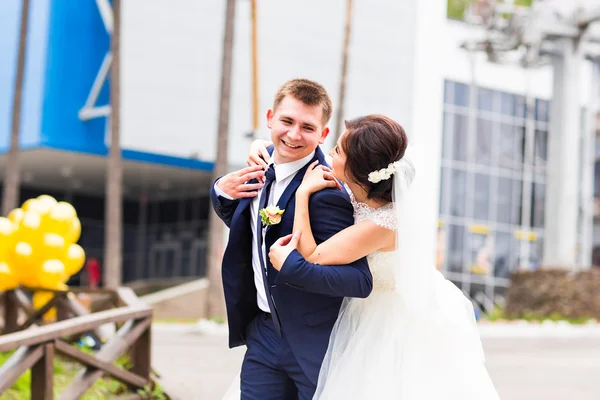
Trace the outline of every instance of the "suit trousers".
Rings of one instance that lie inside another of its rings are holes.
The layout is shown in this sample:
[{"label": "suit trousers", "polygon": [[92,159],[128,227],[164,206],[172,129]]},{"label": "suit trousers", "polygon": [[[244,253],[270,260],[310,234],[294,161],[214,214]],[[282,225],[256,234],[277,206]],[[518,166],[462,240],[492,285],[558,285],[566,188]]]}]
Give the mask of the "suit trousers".
[{"label": "suit trousers", "polygon": [[314,395],[316,388],[303,371],[291,349],[283,331],[281,338],[277,333],[271,315],[261,311],[248,327],[246,339],[247,345],[247,350],[243,361],[241,375],[241,400],[290,400],[294,399],[310,400]]}]

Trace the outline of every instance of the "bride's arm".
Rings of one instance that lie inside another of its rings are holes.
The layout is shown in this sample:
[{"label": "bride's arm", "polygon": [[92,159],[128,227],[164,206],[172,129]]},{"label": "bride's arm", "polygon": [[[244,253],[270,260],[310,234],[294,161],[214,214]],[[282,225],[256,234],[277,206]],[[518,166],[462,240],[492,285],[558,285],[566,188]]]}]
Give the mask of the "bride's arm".
[{"label": "bride's arm", "polygon": [[303,191],[296,194],[296,206],[293,232],[302,232],[297,249],[306,261],[317,264],[326,265],[337,265],[350,263],[376,251],[392,249],[394,245],[395,235],[394,231],[387,229],[367,220],[342,230],[321,244],[317,245],[314,238],[310,224],[309,206],[308,208],[310,194]]},{"label": "bride's arm", "polygon": [[308,257],[311,256],[317,247],[310,224],[309,200],[312,193],[309,192],[300,187],[295,194],[296,202],[294,220],[293,232],[302,232],[301,238],[300,238],[297,249],[304,258],[308,260]]},{"label": "bride's arm", "polygon": [[350,263],[376,251],[394,247],[395,233],[370,221],[365,221],[342,230],[321,244],[317,245],[311,228],[309,206],[309,199],[312,194],[327,187],[339,186],[331,174],[330,170],[325,167],[317,167],[313,163],[307,170],[303,182],[296,192],[296,203],[293,232],[302,232],[297,249],[306,261],[317,264],[326,265],[337,265]]},{"label": "bride's arm", "polygon": [[297,249],[302,256],[307,260],[313,254],[317,247],[312,230],[310,220],[309,204],[311,195],[328,187],[341,189],[341,187],[334,177],[329,168],[324,166],[320,166],[318,160],[309,165],[306,171],[301,184],[296,191],[295,198],[295,208],[293,232],[302,232]]},{"label": "bride's arm", "polygon": [[[380,226],[369,220],[365,220],[341,231],[326,241],[318,245],[312,253],[305,258],[306,261],[316,264],[325,265],[340,265],[350,263],[377,251],[389,251],[393,250],[395,242],[395,232],[389,229]],[[301,238],[306,234],[303,231]]]}]

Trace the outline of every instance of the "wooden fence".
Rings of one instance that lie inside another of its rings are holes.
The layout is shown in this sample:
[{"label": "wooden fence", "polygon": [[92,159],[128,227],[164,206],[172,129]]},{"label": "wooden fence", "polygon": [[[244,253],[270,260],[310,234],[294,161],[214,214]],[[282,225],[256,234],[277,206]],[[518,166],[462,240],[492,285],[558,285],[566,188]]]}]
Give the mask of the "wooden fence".
[{"label": "wooden fence", "polygon": [[[100,379],[109,376],[126,385],[129,392],[121,396],[128,399],[143,398],[137,391],[152,388],[156,381],[151,369],[151,333],[152,309],[140,300],[130,288],[121,288],[114,291],[101,289],[73,288],[68,291],[52,291],[53,297],[45,306],[38,310],[34,309],[25,291],[18,289],[0,294],[3,298],[5,321],[4,331],[0,338],[0,352],[16,351],[0,368],[0,396],[14,384],[27,370],[31,369],[31,400],[50,400],[54,398],[54,359],[57,354],[81,364],[83,368],[59,395],[60,400],[78,399]],[[94,353],[84,352],[73,344],[84,334],[91,335],[102,346]],[[77,292],[85,292],[101,300],[95,304],[98,311],[90,313],[76,298]],[[52,308],[57,310],[58,322],[43,325],[42,316]],[[131,368],[125,369],[116,365],[117,358],[129,352]],[[102,325],[115,324],[116,332],[103,342]],[[165,393],[164,398],[169,398]]]}]

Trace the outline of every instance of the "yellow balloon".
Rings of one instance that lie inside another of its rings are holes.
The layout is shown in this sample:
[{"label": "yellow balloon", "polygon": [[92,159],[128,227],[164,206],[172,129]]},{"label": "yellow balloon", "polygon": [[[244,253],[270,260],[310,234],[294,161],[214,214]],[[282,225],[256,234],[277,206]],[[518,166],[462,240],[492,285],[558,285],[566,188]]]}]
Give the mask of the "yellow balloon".
[{"label": "yellow balloon", "polygon": [[77,217],[77,213],[74,207],[69,203],[62,201],[60,202],[59,202],[53,207],[52,211],[64,215],[69,219],[75,218]]},{"label": "yellow balloon", "polygon": [[58,202],[51,210],[49,214],[44,219],[44,231],[56,233],[64,237],[66,236],[73,224],[73,220],[77,218],[77,214],[74,208],[69,203],[63,202]]},{"label": "yellow balloon", "polygon": [[14,267],[18,270],[23,266],[29,266],[35,264],[35,261],[33,252],[33,248],[29,242],[18,241],[15,246],[11,257],[13,262]]},{"label": "yellow balloon", "polygon": [[38,280],[40,284],[40,287],[48,289],[55,289],[59,287],[59,285],[63,283],[63,276],[65,272],[65,267],[62,261],[55,259],[50,259],[52,260],[47,260],[42,263],[41,268],[38,275]]},{"label": "yellow balloon", "polygon": [[14,245],[15,235],[14,235],[16,228],[14,224],[8,219],[0,216],[0,259],[6,259],[9,253],[12,249]]},{"label": "yellow balloon", "polygon": [[19,208],[18,208],[11,210],[7,217],[10,220],[16,225],[18,225],[21,221],[23,219],[24,213],[23,209]]},{"label": "yellow balloon", "polygon": [[17,275],[13,269],[7,263],[2,261],[0,264],[0,291],[6,291],[14,289],[19,286],[19,279]]},{"label": "yellow balloon", "polygon": [[57,200],[53,197],[48,195],[41,195],[37,197],[38,202],[42,204],[43,204],[43,208],[48,210],[48,212],[57,204]]},{"label": "yellow balloon", "polygon": [[65,273],[72,276],[79,272],[83,266],[85,262],[85,253],[82,247],[77,244],[70,244],[67,249],[67,251],[63,258],[63,262],[65,267]]},{"label": "yellow balloon", "polygon": [[30,243],[21,241],[16,243],[16,244],[9,260],[13,269],[18,276],[21,283],[22,284],[29,287],[34,287],[38,285],[38,274],[40,262],[39,255],[34,250],[34,249]]},{"label": "yellow balloon", "polygon": [[24,202],[21,208],[25,213],[32,212],[36,213],[42,218],[49,214],[53,206],[54,205],[47,201],[43,201],[36,198],[28,200]]},{"label": "yellow balloon", "polygon": [[79,239],[81,234],[81,224],[79,219],[75,217],[72,221],[68,230],[64,237],[67,244],[72,244],[76,243]]},{"label": "yellow balloon", "polygon": [[34,198],[32,198],[27,200],[22,204],[21,208],[25,211],[36,211],[39,209],[40,205],[39,201]]},{"label": "yellow balloon", "polygon": [[22,219],[18,225],[16,235],[17,239],[21,241],[25,241],[33,244],[37,244],[41,239],[42,235],[41,226],[41,215],[34,211],[25,211]]},{"label": "yellow balloon", "polygon": [[41,245],[40,257],[47,259],[58,259],[64,254],[66,246],[65,245],[65,241],[63,237],[55,233],[45,233],[42,238]]},{"label": "yellow balloon", "polygon": [[[54,295],[52,292],[36,291],[33,296],[32,300],[32,304],[34,309],[38,310],[45,306],[49,301],[53,299]],[[54,320],[56,317],[56,310],[53,306],[48,312],[44,314],[44,319],[49,320]]]}]

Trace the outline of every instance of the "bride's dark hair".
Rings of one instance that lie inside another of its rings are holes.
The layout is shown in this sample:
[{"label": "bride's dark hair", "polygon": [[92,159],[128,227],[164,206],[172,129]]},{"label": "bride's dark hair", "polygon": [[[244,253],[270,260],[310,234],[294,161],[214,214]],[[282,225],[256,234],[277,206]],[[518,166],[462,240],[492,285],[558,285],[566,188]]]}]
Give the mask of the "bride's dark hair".
[{"label": "bride's dark hair", "polygon": [[383,115],[369,115],[345,121],[346,131],[340,141],[342,149],[346,156],[345,173],[348,177],[367,191],[367,198],[385,202],[392,202],[393,183],[394,175],[389,179],[374,183],[368,180],[369,174],[380,169],[387,168],[389,164],[399,160],[403,157],[407,147],[407,136],[402,126],[393,120]]}]

